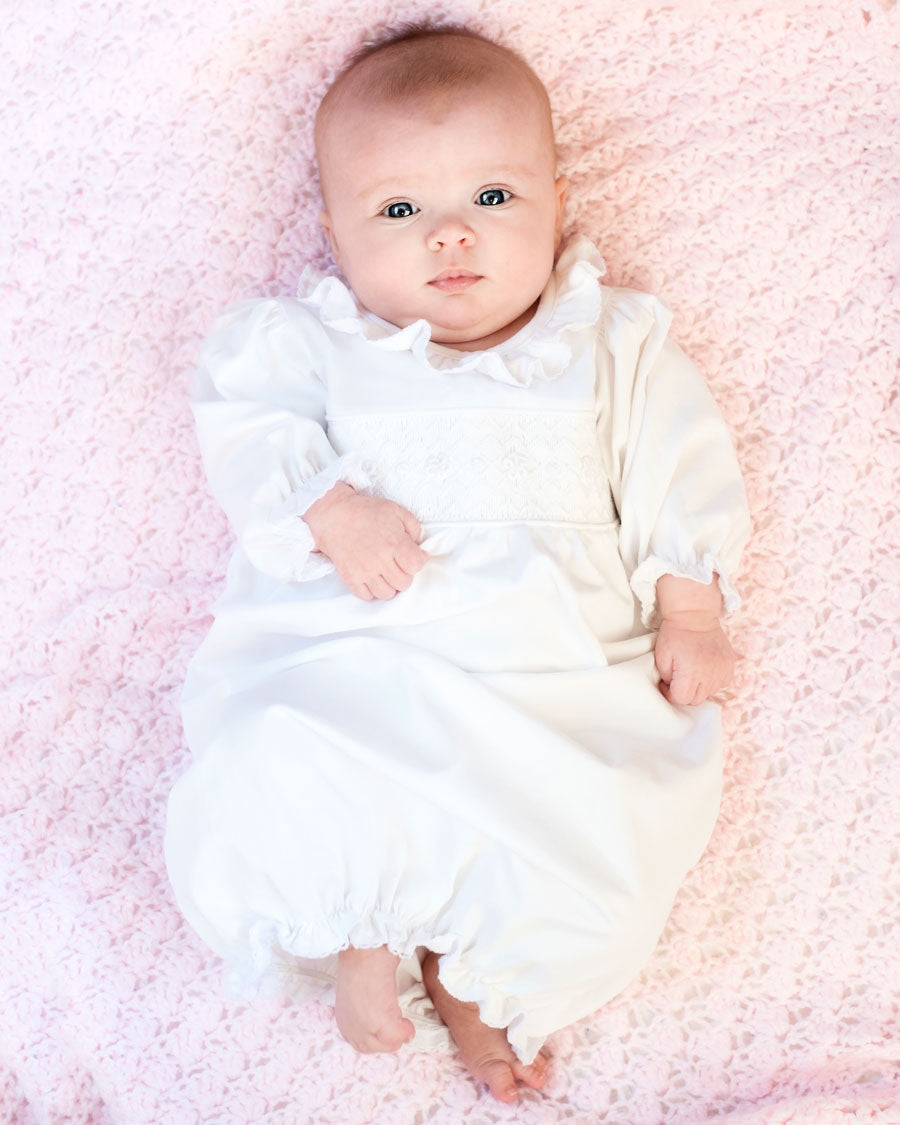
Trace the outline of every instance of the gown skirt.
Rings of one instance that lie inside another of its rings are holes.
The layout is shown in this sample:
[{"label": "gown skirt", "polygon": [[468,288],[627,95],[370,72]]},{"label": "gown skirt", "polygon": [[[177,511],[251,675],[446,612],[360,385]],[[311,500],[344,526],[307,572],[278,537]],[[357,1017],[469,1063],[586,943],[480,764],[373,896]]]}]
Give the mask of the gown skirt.
[{"label": "gown skirt", "polygon": [[520,526],[480,530],[427,526],[423,547],[432,556],[409,590],[386,602],[360,602],[330,573],[306,584],[303,599],[235,557],[214,626],[192,665],[184,693],[184,725],[196,759],[171,794],[166,845],[168,867],[180,906],[194,927],[247,985],[264,977],[275,953],[295,955],[308,970],[329,969],[341,948],[387,946],[408,964],[428,948],[440,954],[440,980],[459,999],[478,1002],[484,1023],[505,1028],[518,1057],[530,1062],[548,1035],[595,1010],[630,983],[657,943],[678,886],[707,843],[718,809],[721,777],[718,707],[674,708],[659,694],[649,631],[603,643],[584,617],[572,573],[605,592],[594,612],[620,618],[632,596],[623,572],[611,573],[610,554],[577,529]]}]

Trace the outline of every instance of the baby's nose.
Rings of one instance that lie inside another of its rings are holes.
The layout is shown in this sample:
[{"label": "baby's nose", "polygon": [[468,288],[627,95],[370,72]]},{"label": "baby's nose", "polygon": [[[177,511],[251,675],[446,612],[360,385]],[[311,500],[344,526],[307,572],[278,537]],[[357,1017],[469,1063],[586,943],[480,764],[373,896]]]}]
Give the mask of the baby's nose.
[{"label": "baby's nose", "polygon": [[427,237],[429,248],[436,251],[455,246],[465,246],[473,244],[475,240],[474,230],[459,217],[452,215],[447,215],[441,217],[431,228]]}]

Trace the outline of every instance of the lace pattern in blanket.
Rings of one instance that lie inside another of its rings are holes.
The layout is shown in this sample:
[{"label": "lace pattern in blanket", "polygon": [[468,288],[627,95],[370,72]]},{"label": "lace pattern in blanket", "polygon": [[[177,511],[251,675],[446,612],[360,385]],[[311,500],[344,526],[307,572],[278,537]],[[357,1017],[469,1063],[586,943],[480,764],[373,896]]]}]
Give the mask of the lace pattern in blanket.
[{"label": "lace pattern in blanket", "polygon": [[[718,4],[547,3],[543,0],[366,0],[179,0],[16,0],[3,5],[0,66],[4,128],[0,218],[3,430],[0,732],[4,959],[0,977],[0,1121],[7,1125],[611,1125],[895,1125],[900,1124],[900,883],[897,866],[900,807],[900,519],[899,285],[900,239],[900,4],[887,0],[739,0]],[[221,962],[180,917],[168,887],[161,846],[167,794],[188,763],[177,707],[186,665],[206,634],[234,539],[201,470],[186,388],[215,314],[242,297],[291,293],[306,262],[334,270],[317,216],[322,205],[313,168],[313,115],[330,73],[385,23],[434,17],[438,9],[516,47],[551,88],[562,172],[572,180],[564,221],[599,244],[613,284],[660,294],[676,311],[671,334],[704,372],[734,434],[757,527],[737,580],[745,600],[728,627],[741,662],[724,714],[728,747],[721,818],[709,849],[678,895],[666,933],[641,979],[594,1016],[553,1037],[549,1085],[503,1107],[470,1080],[456,1057],[415,1051],[359,1056],[339,1037],[329,1003],[223,997]]]},{"label": "lace pattern in blanket", "polygon": [[606,524],[617,519],[597,440],[594,419],[590,412],[478,411],[412,412],[342,416],[328,420],[329,437],[339,452],[360,451],[365,458],[375,494],[397,501],[425,522],[513,521]]}]

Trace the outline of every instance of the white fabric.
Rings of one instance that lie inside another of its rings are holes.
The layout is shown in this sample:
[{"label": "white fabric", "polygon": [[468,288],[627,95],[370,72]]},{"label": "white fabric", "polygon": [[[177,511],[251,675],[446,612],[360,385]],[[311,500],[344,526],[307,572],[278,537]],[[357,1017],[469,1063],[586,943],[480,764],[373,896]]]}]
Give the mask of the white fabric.
[{"label": "white fabric", "polygon": [[[184,696],[184,722],[196,762],[172,791],[166,858],[179,904],[199,933],[246,979],[258,978],[287,952],[327,975],[338,949],[385,944],[407,960],[403,1007],[428,1020],[413,960],[423,946],[442,952],[441,977],[452,994],[479,1002],[484,1021],[506,1027],[517,1054],[530,1060],[548,1034],[595,1009],[629,982],[655,946],[678,885],[702,851],[716,817],[720,785],[719,709],[671,707],[658,693],[652,653],[656,578],[667,570],[709,583],[717,573],[730,608],[737,602],[730,580],[748,528],[743,490],[728,434],[700,376],[666,336],[670,315],[650,296],[601,286],[602,266],[589,243],[579,239],[567,249],[530,325],[488,352],[461,353],[430,343],[424,321],[399,330],[359,311],[338,279],[309,278],[302,299],[251,301],[225,315],[207,348],[196,408],[205,465],[240,540],[211,632],[193,662]],[[409,590],[390,601],[364,602],[349,594],[328,562],[316,554],[300,513],[337,478],[406,505],[421,519],[428,562]]]}]

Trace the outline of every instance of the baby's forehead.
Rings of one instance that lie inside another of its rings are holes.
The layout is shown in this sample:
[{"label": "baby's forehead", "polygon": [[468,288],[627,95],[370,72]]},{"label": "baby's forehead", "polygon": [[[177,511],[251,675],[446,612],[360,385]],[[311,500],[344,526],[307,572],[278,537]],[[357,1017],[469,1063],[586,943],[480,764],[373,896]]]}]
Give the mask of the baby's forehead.
[{"label": "baby's forehead", "polygon": [[316,118],[316,140],[318,149],[325,135],[349,120],[356,122],[390,112],[413,108],[419,113],[432,111],[446,115],[458,100],[516,98],[523,107],[531,103],[546,123],[551,139],[553,133],[549,101],[545,89],[528,65],[512,52],[488,41],[472,37],[452,35],[419,41],[398,43],[364,57],[338,76],[323,100]]},{"label": "baby's forehead", "polygon": [[[437,94],[346,100],[317,132],[317,161],[322,194],[327,200],[334,178],[352,174],[364,181],[371,177],[412,182],[432,168],[451,150],[457,154],[451,163],[456,174],[493,179],[500,175],[496,168],[541,169],[557,165],[552,126],[539,101],[518,91],[512,93],[483,84],[449,98]],[[508,179],[514,174],[508,171],[501,178]]]}]

